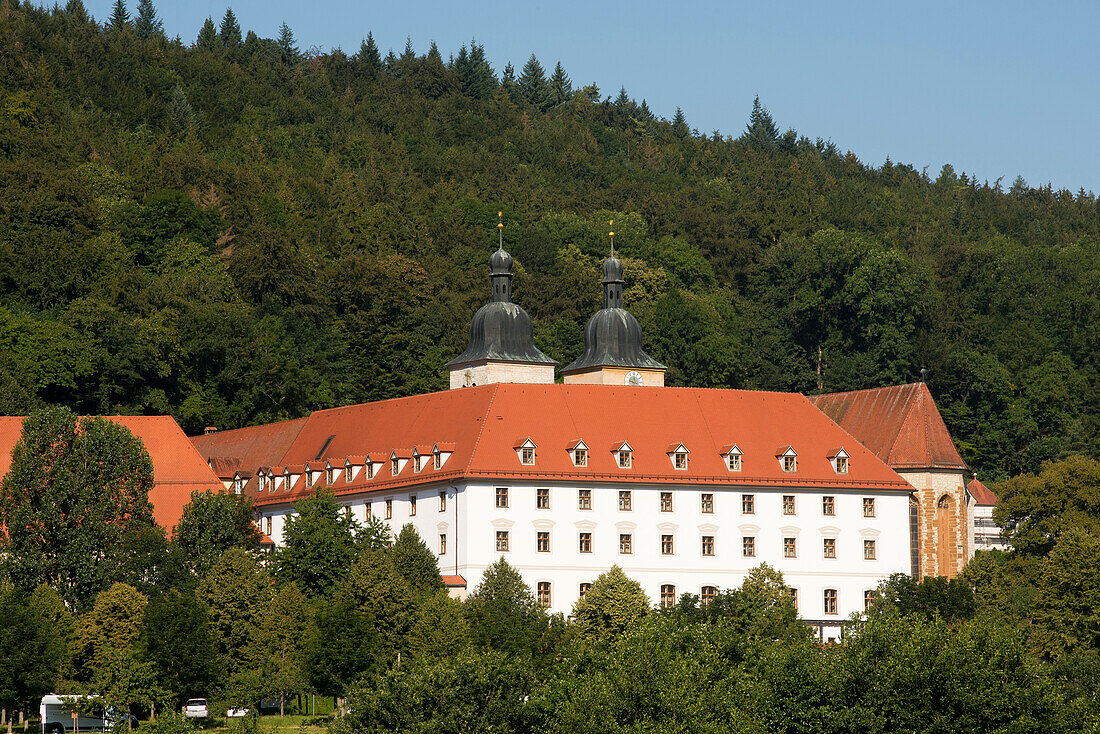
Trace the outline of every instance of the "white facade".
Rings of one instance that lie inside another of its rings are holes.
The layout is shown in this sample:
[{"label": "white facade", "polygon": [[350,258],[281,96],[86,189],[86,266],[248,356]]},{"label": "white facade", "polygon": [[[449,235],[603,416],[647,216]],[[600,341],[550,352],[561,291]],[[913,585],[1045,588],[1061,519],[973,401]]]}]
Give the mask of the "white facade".
[{"label": "white facade", "polygon": [[[534,593],[549,583],[549,611],[570,614],[582,587],[615,564],[640,583],[654,605],[662,601],[662,586],[677,598],[684,593],[700,594],[706,585],[722,590],[738,586],[751,569],[765,562],[780,571],[789,586],[796,590],[799,615],[806,620],[838,624],[854,612],[863,612],[865,594],[892,573],[910,570],[909,499],[907,492],[870,490],[627,484],[503,483],[437,485],[338,498],[363,523],[368,513],[387,522],[395,534],[409,522],[439,557],[440,572],[463,576],[472,592],[487,567],[502,556],[520,571]],[[271,516],[271,540],[281,545],[288,505],[258,507],[264,531]],[[827,608],[826,591],[835,591],[836,610]],[[506,550],[498,550],[498,532],[506,542]],[[629,536],[629,552],[624,552],[621,536]],[[671,510],[663,499],[663,492],[671,496]],[[549,504],[540,506],[540,488]]]},{"label": "white facade", "polygon": [[975,505],[973,509],[973,536],[974,550],[1008,550],[1010,546],[1001,535],[1001,529],[993,519],[994,505]]}]

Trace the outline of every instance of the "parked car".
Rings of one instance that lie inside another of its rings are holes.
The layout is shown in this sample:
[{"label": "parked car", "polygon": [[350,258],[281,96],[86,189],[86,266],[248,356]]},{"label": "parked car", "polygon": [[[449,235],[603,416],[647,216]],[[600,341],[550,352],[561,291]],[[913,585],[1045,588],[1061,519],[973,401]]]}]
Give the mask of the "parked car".
[{"label": "parked car", "polygon": [[187,701],[183,708],[183,716],[186,718],[209,718],[209,707],[207,699],[203,698],[192,698]]},{"label": "parked car", "polygon": [[[43,734],[64,734],[75,731],[86,732],[103,732],[110,731],[118,721],[125,721],[129,718],[131,727],[136,727],[138,723],[136,717],[112,707],[104,708],[95,704],[98,696],[49,694],[42,698],[40,704],[40,716]],[[75,710],[77,718],[72,717]]]}]

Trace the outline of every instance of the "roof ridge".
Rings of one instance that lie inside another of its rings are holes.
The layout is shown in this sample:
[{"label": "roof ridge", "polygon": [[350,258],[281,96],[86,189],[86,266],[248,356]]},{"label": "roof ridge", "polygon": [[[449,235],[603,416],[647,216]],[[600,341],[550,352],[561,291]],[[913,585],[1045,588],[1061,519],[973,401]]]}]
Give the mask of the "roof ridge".
[{"label": "roof ridge", "polygon": [[481,426],[475,439],[467,460],[467,464],[465,468],[465,473],[469,474],[472,466],[484,432],[489,422],[489,416],[491,412],[500,383],[495,383],[490,386],[490,397],[482,417]]}]

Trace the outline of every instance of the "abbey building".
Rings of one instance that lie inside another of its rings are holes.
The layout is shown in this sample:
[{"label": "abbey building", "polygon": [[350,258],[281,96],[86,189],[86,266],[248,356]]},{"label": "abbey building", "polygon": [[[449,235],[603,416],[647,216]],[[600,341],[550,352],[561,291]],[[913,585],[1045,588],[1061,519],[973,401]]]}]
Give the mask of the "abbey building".
[{"label": "abbey building", "polygon": [[511,300],[512,257],[501,248],[490,257],[491,300],[473,315],[468,348],[448,364],[451,390],[314,412],[305,419],[197,436],[192,442],[228,485],[252,496],[261,530],[277,545],[296,501],[324,486],[358,519],[381,518],[396,532],[410,522],[435,551],[446,582],[458,596],[476,587],[485,568],[503,556],[519,570],[547,609],[568,613],[598,575],[616,563],[640,583],[655,604],[670,604],[685,592],[706,598],[739,583],[752,568],[765,562],[782,572],[802,617],[830,635],[850,613],[863,611],[868,594],[889,574],[955,575],[972,553],[972,503],[964,485],[968,474],[923,383],[824,396],[756,391],[664,387],[664,366],[645,353],[639,323],[623,306],[623,265],[613,254],[602,264],[603,306],[586,324],[584,353],[555,376],[555,362],[535,347],[529,314]]}]

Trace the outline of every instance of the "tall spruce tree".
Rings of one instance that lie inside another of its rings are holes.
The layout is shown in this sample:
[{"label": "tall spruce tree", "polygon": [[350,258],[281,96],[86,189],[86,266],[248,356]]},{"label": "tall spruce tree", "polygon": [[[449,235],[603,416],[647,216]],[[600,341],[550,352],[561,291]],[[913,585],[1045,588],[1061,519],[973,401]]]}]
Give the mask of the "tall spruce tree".
[{"label": "tall spruce tree", "polygon": [[415,595],[426,595],[443,589],[436,555],[427,547],[413,525],[405,524],[389,552],[392,554],[395,569],[404,579]]},{"label": "tall spruce tree", "polygon": [[684,114],[681,108],[677,107],[672,123],[673,133],[681,139],[687,137],[690,131]]},{"label": "tall spruce tree", "polygon": [[549,82],[551,102],[556,105],[569,101],[572,96],[573,89],[570,78],[565,71],[560,61],[558,61]]},{"label": "tall spruce tree", "polygon": [[378,48],[371,32],[368,32],[368,36],[361,42],[361,46],[359,52],[356,57],[356,60],[361,67],[371,72],[376,72],[382,68],[382,59]]},{"label": "tall spruce tree", "polygon": [[769,151],[775,149],[779,138],[778,129],[768,109],[761,103],[758,94],[754,99],[749,121],[742,139],[746,144],[755,149]]},{"label": "tall spruce tree", "polygon": [[207,17],[201,28],[195,43],[196,48],[211,51],[217,50],[220,46],[215,24],[211,17]]},{"label": "tall spruce tree", "polygon": [[279,35],[276,42],[281,52],[283,63],[292,63],[298,60],[299,56],[299,51],[295,43],[295,38],[293,32],[287,24],[284,22],[280,24]]},{"label": "tall spruce tree", "polygon": [[227,8],[220,25],[218,37],[222,47],[231,50],[241,47],[242,42],[242,34],[240,26],[231,8]]},{"label": "tall spruce tree", "polygon": [[111,32],[120,33],[128,29],[130,25],[130,15],[128,11],[124,0],[115,0],[112,10],[112,13],[108,21],[107,27]]},{"label": "tall spruce tree", "polygon": [[518,83],[523,99],[529,104],[539,109],[543,109],[548,106],[550,99],[549,85],[542,66],[533,53],[524,66]]},{"label": "tall spruce tree", "polygon": [[135,36],[142,39],[164,38],[163,24],[158,15],[152,0],[138,0],[137,8],[138,14],[134,23]]}]

